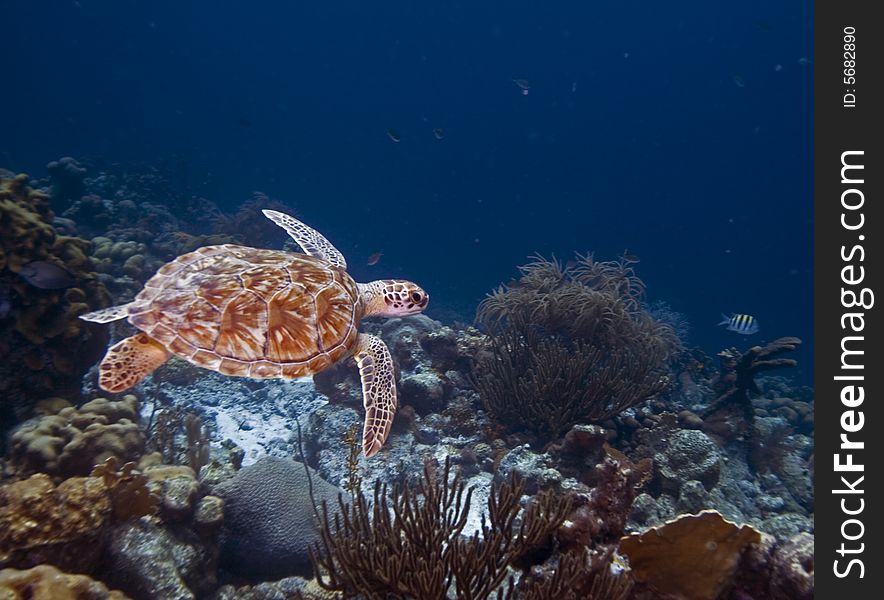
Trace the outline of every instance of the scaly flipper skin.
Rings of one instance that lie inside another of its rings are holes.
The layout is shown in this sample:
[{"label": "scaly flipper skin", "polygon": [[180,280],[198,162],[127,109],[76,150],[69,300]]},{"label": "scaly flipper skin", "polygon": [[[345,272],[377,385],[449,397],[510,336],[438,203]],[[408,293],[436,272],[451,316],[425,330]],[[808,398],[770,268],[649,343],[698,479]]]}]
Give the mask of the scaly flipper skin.
[{"label": "scaly flipper skin", "polygon": [[121,341],[110,348],[100,366],[99,385],[103,390],[112,393],[119,393],[132,387],[165,362],[171,354],[163,346],[142,332]]},{"label": "scaly flipper skin", "polygon": [[80,315],[80,319],[91,322],[104,323],[110,322],[122,319],[127,317],[129,304],[123,304]]},{"label": "scaly flipper skin", "polygon": [[393,361],[386,344],[378,337],[360,333],[354,355],[358,364],[362,383],[365,414],[363,437],[363,452],[366,458],[373,456],[381,449],[390,432],[398,402]]},{"label": "scaly flipper skin", "polygon": [[323,259],[331,264],[346,270],[347,266],[344,256],[320,233],[291,216],[272,210],[262,210],[263,214],[286,231],[308,255]]}]

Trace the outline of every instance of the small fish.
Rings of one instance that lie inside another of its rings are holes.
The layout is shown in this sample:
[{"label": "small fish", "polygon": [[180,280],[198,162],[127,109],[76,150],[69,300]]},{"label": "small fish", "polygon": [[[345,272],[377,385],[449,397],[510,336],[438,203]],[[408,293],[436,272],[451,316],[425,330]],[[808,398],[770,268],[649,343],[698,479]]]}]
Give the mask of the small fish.
[{"label": "small fish", "polygon": [[377,264],[382,256],[383,256],[383,252],[375,252],[368,257],[367,262],[367,266],[373,266]]},{"label": "small fish", "polygon": [[401,135],[395,130],[391,128],[386,130],[386,133],[389,138],[394,142],[399,143],[401,140]]},{"label": "small fish", "polygon": [[70,287],[75,284],[75,279],[72,274],[62,267],[46,261],[34,261],[23,266],[19,273],[30,285],[42,289],[61,289]]},{"label": "small fish", "polygon": [[435,128],[434,127],[433,132],[434,137],[438,140],[442,140],[444,137],[444,132],[442,128]]},{"label": "small fish", "polygon": [[625,263],[639,263],[641,259],[638,255],[631,253],[624,253],[622,257]]},{"label": "small fish", "polygon": [[726,329],[744,335],[750,335],[758,332],[760,327],[757,321],[753,316],[742,314],[735,314],[729,317],[722,313],[722,321],[717,325],[727,325]]},{"label": "small fish", "polygon": [[774,71],[777,72],[781,72],[783,69],[783,65],[778,63],[774,67]]},{"label": "small fish", "polygon": [[734,83],[737,87],[744,88],[746,85],[745,80],[739,75],[735,74],[732,78]]},{"label": "small fish", "polygon": [[523,79],[513,79],[512,81],[521,89],[521,93],[526,96],[529,94],[530,84],[527,80]]}]

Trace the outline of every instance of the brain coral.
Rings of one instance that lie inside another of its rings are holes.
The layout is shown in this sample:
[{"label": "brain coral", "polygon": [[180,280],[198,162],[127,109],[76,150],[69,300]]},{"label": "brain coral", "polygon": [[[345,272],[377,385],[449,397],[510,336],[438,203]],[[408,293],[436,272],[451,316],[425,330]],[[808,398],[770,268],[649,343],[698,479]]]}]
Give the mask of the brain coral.
[{"label": "brain coral", "polygon": [[[59,235],[52,225],[53,216],[46,194],[29,188],[27,174],[4,179],[0,173],[0,303],[5,317],[0,322],[0,416],[0,427],[26,415],[34,400],[54,394],[77,395],[82,376],[101,356],[108,342],[106,328],[95,327],[77,318],[81,313],[110,304],[110,296],[98,279],[88,255],[89,242],[78,238]],[[42,289],[32,285],[19,275],[24,267],[34,261],[43,261],[64,269],[71,275],[72,285],[59,289]]]},{"label": "brain coral", "polygon": [[[308,549],[319,537],[316,527],[315,514],[308,492],[309,487],[304,464],[275,457],[264,457],[252,465],[243,468],[231,479],[216,486],[213,493],[224,499],[224,521],[221,540],[221,560],[224,567],[235,574],[252,579],[271,579],[310,572]],[[339,489],[321,478],[311,470],[313,491],[317,504],[325,501],[331,506],[336,504]]]},{"label": "brain coral", "polygon": [[144,451],[145,437],[138,424],[138,402],[135,396],[127,395],[117,402],[101,398],[93,399],[78,409],[70,406],[63,408],[56,414],[46,415],[26,422],[13,433],[10,439],[10,460],[20,473],[27,474],[41,472],[61,477],[82,476],[88,475],[94,466],[113,456],[122,463],[138,460]]}]

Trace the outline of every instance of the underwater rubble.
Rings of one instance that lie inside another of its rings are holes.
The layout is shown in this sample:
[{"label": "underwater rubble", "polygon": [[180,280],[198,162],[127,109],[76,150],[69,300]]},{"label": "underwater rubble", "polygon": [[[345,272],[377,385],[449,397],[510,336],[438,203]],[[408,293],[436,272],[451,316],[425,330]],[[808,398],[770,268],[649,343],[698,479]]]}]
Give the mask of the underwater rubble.
[{"label": "underwater rubble", "polygon": [[[781,338],[763,346],[724,349],[715,359],[686,348],[676,329],[644,303],[644,285],[628,260],[606,262],[580,255],[565,265],[538,257],[522,267],[520,279],[492,292],[480,308],[476,327],[446,325],[422,315],[362,323],[361,330],[383,338],[396,363],[400,407],[384,449],[373,459],[361,457],[362,392],[353,361],[330,367],[307,382],[226,378],[175,359],[126,394],[106,398],[96,387],[96,363],[110,340],[76,316],[130,298],[164,261],[201,245],[226,242],[267,245],[263,221],[250,216],[275,202],[258,194],[231,216],[207,200],[178,193],[155,171],[115,172],[67,158],[50,163],[47,181],[4,175],[0,179],[0,325],[3,329],[0,416],[3,439],[0,488],[0,595],[23,597],[23,588],[57,598],[419,598],[779,600],[813,598],[813,391],[786,378],[798,338]],[[18,274],[34,260],[54,262],[74,275],[75,285],[54,291],[35,288]],[[128,335],[125,323],[112,329],[114,340]]]}]

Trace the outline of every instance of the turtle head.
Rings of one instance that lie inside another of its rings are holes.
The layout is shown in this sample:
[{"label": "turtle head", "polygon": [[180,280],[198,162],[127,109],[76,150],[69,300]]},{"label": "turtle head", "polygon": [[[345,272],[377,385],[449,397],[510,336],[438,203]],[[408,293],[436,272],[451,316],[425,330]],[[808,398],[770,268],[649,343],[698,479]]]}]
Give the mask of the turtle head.
[{"label": "turtle head", "polygon": [[420,313],[428,306],[429,296],[420,286],[412,282],[404,280],[380,280],[365,284],[359,284],[366,316],[403,317]]}]

